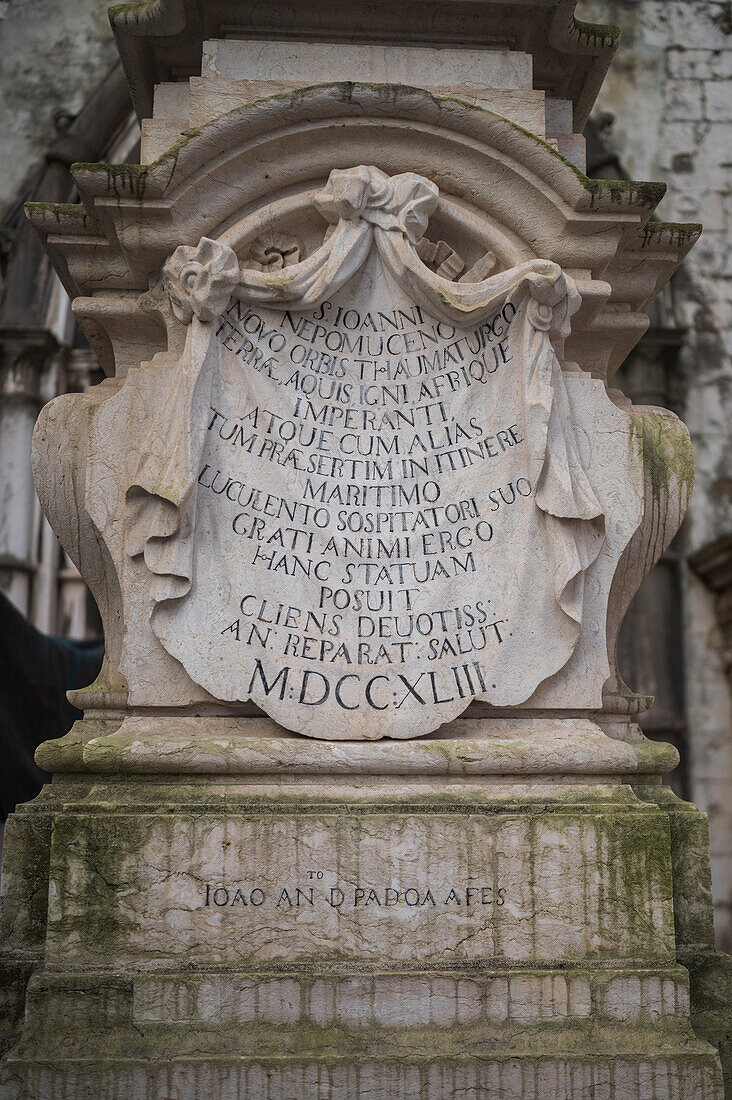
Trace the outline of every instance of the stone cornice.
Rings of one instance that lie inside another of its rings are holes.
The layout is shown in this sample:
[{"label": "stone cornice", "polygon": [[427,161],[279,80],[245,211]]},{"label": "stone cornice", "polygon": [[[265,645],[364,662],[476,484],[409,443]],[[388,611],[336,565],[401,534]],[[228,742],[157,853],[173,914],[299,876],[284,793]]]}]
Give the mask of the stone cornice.
[{"label": "stone cornice", "polygon": [[141,0],[110,6],[110,19],[139,118],[151,117],[154,84],[200,73],[202,44],[208,37],[284,37],[321,40],[407,42],[413,45],[470,45],[473,49],[501,47],[526,52],[534,57],[534,85],[554,97],[571,100],[574,106],[574,131],[580,133],[591,110],[621,36],[616,26],[583,23],[574,17],[575,0],[400,0],[399,4],[370,0],[350,6],[333,0],[319,0],[318,4],[297,0],[284,5],[262,5],[249,0]]},{"label": "stone cornice", "polygon": [[[302,188],[341,163],[346,141],[353,147],[354,164],[372,152],[377,130],[380,166],[391,173],[419,168],[448,195],[486,212],[513,235],[524,258],[552,259],[564,268],[579,272],[585,307],[578,321],[573,358],[590,363],[602,336],[610,358],[591,367],[600,376],[615,369],[648,326],[644,309],[668,279],[698,236],[699,226],[649,222],[664,185],[588,179],[542,140],[493,113],[416,89],[335,83],[268,98],[237,109],[188,134],[157,161],[147,166],[75,165],[73,172],[83,206],[28,204],[29,218],[46,242],[54,264],[72,298],[82,298],[74,307],[96,350],[101,354],[97,329],[101,316],[130,311],[130,298],[143,292],[167,256],[180,244],[197,244],[203,234],[217,240],[241,216],[240,197],[244,186],[254,209],[285,188]],[[108,347],[104,354],[107,370],[113,370]],[[139,324],[150,329],[152,322],[140,315]]]}]

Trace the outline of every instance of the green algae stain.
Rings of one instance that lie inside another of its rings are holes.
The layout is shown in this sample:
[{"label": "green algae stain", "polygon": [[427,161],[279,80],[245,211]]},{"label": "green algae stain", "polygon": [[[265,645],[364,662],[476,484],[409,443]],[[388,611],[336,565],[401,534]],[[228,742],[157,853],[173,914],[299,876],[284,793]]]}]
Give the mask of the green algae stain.
[{"label": "green algae stain", "polygon": [[135,0],[135,2],[113,4],[108,7],[108,17],[112,25],[119,21],[124,21],[125,24],[136,24],[140,22],[144,12],[150,5],[139,0]]},{"label": "green algae stain", "polygon": [[107,178],[107,190],[119,198],[130,196],[140,201],[144,200],[150,166],[135,164],[111,164],[103,162],[94,163],[78,162],[71,166],[72,175],[80,172],[98,175],[105,174]]},{"label": "green algae stain", "polygon": [[53,216],[59,225],[62,218],[76,218],[86,222],[87,214],[82,204],[70,204],[51,202],[32,201],[24,204],[24,209],[29,217],[48,214]]},{"label": "green algae stain", "polygon": [[596,202],[608,197],[611,203],[622,203],[626,196],[630,205],[637,205],[655,208],[664,196],[666,191],[666,184],[652,181],[630,181],[626,180],[589,178],[577,169],[577,174],[586,190],[590,193],[593,207]]},{"label": "green algae stain", "polygon": [[621,36],[621,30],[618,26],[606,24],[582,21],[573,16],[569,29],[576,35],[580,44],[584,42],[595,48],[606,48],[616,46]]},{"label": "green algae stain", "polygon": [[663,239],[669,246],[682,248],[693,243],[702,231],[702,223],[683,223],[651,221],[643,228],[642,248],[647,247]]},{"label": "green algae stain", "polygon": [[679,491],[683,489],[690,495],[694,481],[694,460],[691,440],[686,426],[672,413],[650,413],[631,415],[630,440],[631,446],[641,458],[646,476],[650,482],[654,503],[659,504],[668,498],[672,479],[676,480]]}]

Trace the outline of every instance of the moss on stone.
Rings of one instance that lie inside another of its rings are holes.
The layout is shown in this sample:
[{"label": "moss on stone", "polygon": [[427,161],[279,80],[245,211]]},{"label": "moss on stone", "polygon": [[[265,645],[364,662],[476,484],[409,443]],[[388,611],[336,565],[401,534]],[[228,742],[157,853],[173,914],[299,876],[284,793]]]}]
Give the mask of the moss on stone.
[{"label": "moss on stone", "polygon": [[598,200],[608,196],[613,203],[621,203],[626,196],[630,205],[655,208],[663,197],[666,191],[666,184],[652,181],[631,181],[625,180],[589,178],[580,173],[583,178],[583,185],[592,197],[593,205]]},{"label": "moss on stone", "polygon": [[621,30],[618,26],[580,20],[572,15],[571,29],[577,36],[579,43],[585,42],[594,47],[611,47],[617,44],[621,36]]},{"label": "moss on stone", "polygon": [[[614,203],[622,203],[626,197],[629,204],[655,208],[666,193],[666,183],[651,181],[637,181],[590,178],[571,161],[565,157],[545,139],[509,119],[502,119],[511,127],[544,148],[571,170],[576,178],[590,195],[592,207],[606,196]],[[484,108],[477,108],[491,114]]]},{"label": "moss on stone", "polygon": [[719,1053],[725,1084],[725,1097],[732,1097],[732,1012],[730,1008],[732,1001],[732,956],[708,949],[690,951],[682,954],[680,961],[687,967],[690,976],[691,1020],[695,1033],[716,1047]]},{"label": "moss on stone", "polygon": [[48,897],[48,871],[53,815],[33,804],[33,812],[15,812],[8,817],[5,829],[3,849],[3,905],[0,911],[0,926],[3,947],[29,955],[36,951],[42,951],[45,938]]},{"label": "moss on stone", "polygon": [[88,214],[82,204],[66,204],[62,203],[33,201],[24,203],[24,208],[28,216],[48,214],[53,215],[58,223],[64,218],[76,218],[85,222]]},{"label": "moss on stone", "polygon": [[701,223],[684,223],[649,221],[643,229],[643,239],[642,246],[646,247],[660,239],[665,238],[670,246],[682,248],[688,245],[702,232],[703,227]]},{"label": "moss on stone", "polygon": [[678,491],[685,490],[690,495],[694,481],[694,463],[693,450],[689,434],[684,424],[672,414],[655,413],[631,414],[630,445],[642,459],[644,472],[650,483],[653,500],[656,505],[661,505],[670,496],[671,478],[675,479]]},{"label": "moss on stone", "polygon": [[[181,874],[196,878],[194,869],[158,861],[187,835],[195,839],[202,809],[175,812],[171,806],[141,813],[130,806],[121,811],[114,786],[100,785],[92,802],[74,811],[68,802],[55,822],[50,875],[53,887],[51,960],[69,943],[77,964],[97,964],[108,957],[124,962],[161,956],[159,940],[147,949],[134,899],[139,896],[147,877],[152,883]],[[579,883],[603,885],[602,897],[588,906],[587,929],[597,920],[604,933],[600,936],[589,935],[577,948],[577,962],[616,958],[619,935],[623,954],[666,965],[674,960],[671,866],[667,817],[651,805],[636,810],[610,807],[590,813],[568,807],[549,816],[538,812],[482,814],[463,810],[464,816],[483,822],[485,835],[499,835],[502,828],[521,819],[527,822],[527,874],[538,892],[547,875],[546,853],[542,854],[541,874],[538,862],[542,835],[547,826],[564,837]],[[342,806],[304,815],[321,819],[322,829],[330,832],[343,860],[370,832],[371,826]],[[230,829],[256,818],[263,836],[286,815],[282,810],[229,808],[206,811],[204,818],[208,828],[224,822]],[[378,813],[378,836],[397,835],[405,820],[404,808]],[[319,957],[350,964],[354,949],[342,950],[333,942]],[[223,950],[219,943],[208,956],[203,942],[197,947],[196,963],[211,965]],[[237,965],[256,966],[256,955],[239,955]],[[440,964],[441,954],[422,957],[423,964]],[[441,814],[431,807],[426,812],[433,827]],[[81,893],[86,901],[81,915],[75,901]],[[537,892],[533,908],[539,913],[543,897]],[[573,952],[562,963],[571,965],[576,960]],[[298,961],[310,958],[300,947]],[[414,810],[410,816],[422,817],[425,811]],[[302,814],[290,809],[290,816],[296,819]]]},{"label": "moss on stone", "polygon": [[[440,109],[445,105],[456,104],[462,109],[490,115],[543,148],[570,170],[590,196],[592,207],[609,196],[611,202],[655,208],[665,193],[666,187],[664,183],[594,179],[587,176],[545,139],[516,123],[482,106],[454,96],[441,96],[423,89],[406,85],[344,81],[321,83],[257,98],[237,106],[199,127],[188,130],[150,165],[114,165],[103,163],[79,163],[72,166],[72,170],[107,174],[108,188],[118,197],[129,194],[141,201],[145,195],[148,175],[166,163],[173,161],[173,169],[182,150],[204,131],[222,120],[269,101],[289,101],[295,103],[307,94],[320,89],[339,87],[345,100],[352,99],[354,90],[360,88],[385,91],[397,96],[406,93],[430,100]],[[679,244],[699,230],[695,224],[688,229],[681,223],[673,223]],[[586,24],[588,36],[611,35],[617,28]],[[652,229],[643,244],[647,244],[657,236]],[[138,6],[122,4],[117,7],[120,12]]]},{"label": "moss on stone", "polygon": [[708,826],[706,816],[691,803],[682,801],[667,788],[659,786],[639,788],[639,793],[646,801],[655,803],[667,816],[670,825],[671,853],[673,875],[675,932],[678,950],[685,950],[692,946],[704,945],[708,948],[713,947],[714,939],[712,891]]},{"label": "moss on stone", "polygon": [[124,163],[120,164],[112,164],[105,162],[76,162],[71,167],[72,174],[79,173],[104,174],[107,178],[107,190],[112,192],[118,198],[130,195],[140,201],[144,199],[150,166]]},{"label": "moss on stone", "polygon": [[108,16],[111,23],[115,23],[118,19],[122,18],[127,22],[139,23],[142,12],[150,5],[144,0],[132,0],[132,2],[120,3],[113,4],[108,7]]}]

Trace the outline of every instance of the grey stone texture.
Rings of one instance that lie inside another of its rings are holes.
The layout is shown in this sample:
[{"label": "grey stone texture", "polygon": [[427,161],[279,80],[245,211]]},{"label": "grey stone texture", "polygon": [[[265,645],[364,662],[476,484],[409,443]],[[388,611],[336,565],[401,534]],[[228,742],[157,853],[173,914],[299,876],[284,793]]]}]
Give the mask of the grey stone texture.
[{"label": "grey stone texture", "polygon": [[[697,482],[687,530],[691,551],[729,531],[732,512],[729,412],[732,369],[732,296],[728,258],[732,198],[730,194],[732,41],[728,3],[680,0],[581,0],[578,16],[622,26],[623,40],[599,97],[598,107],[615,113],[614,142],[632,178],[666,180],[670,191],[660,210],[663,217],[703,221],[704,239],[684,265],[676,290],[676,303],[690,329],[682,356],[690,401],[686,416],[696,448]],[[116,58],[105,0],[75,0],[73,6],[41,0],[16,0],[0,5],[0,48],[3,58],[3,79],[0,89],[0,214],[16,199],[24,179],[36,168],[55,136],[54,111],[78,112]],[[718,937],[721,945],[732,944],[732,810],[726,793],[732,773],[732,706],[712,593],[690,573],[686,577],[685,634],[692,796],[710,816]],[[26,508],[24,501],[9,500],[6,510]],[[26,516],[21,523],[32,527],[34,519]],[[44,629],[54,625],[41,617]]]},{"label": "grey stone texture", "polygon": [[41,160],[57,133],[54,116],[58,111],[75,116],[117,59],[108,18],[106,0],[73,0],[72,4],[50,2],[46,0],[13,0],[0,4],[0,50],[3,71],[0,90],[0,214],[13,203],[24,180]]},{"label": "grey stone texture", "polygon": [[[612,142],[632,179],[663,179],[669,188],[658,215],[668,220],[695,220],[704,225],[702,240],[686,259],[675,285],[676,320],[687,329],[680,356],[685,404],[684,415],[695,448],[695,486],[683,534],[688,555],[728,534],[732,528],[732,199],[732,16],[729,3],[681,0],[584,0],[577,12],[584,18],[610,21],[622,27],[623,38],[598,100],[597,109],[615,114]],[[686,570],[683,602],[685,678],[692,798],[709,815],[718,943],[728,949],[732,942],[732,799],[728,796],[732,779],[732,710],[723,641],[715,615],[713,594],[690,570]]]},{"label": "grey stone texture", "polygon": [[[371,748],[350,754],[351,771],[313,785],[311,774],[295,769],[283,738],[257,742],[270,761],[271,775],[250,774],[232,750],[228,772],[149,776],[144,795],[109,722],[78,725],[75,737],[108,740],[107,775],[80,775],[72,740],[56,745],[56,782],[13,818],[6,898],[22,903],[6,910],[4,932],[16,959],[47,959],[29,982],[22,1039],[9,1056],[0,1085],[2,1100],[172,1100],[288,1100],[373,1098],[499,1100],[723,1100],[721,1074],[708,1039],[722,1040],[725,989],[721,958],[711,950],[711,910],[703,815],[646,778],[632,788],[609,774],[577,786],[544,774],[527,785],[488,774],[502,769],[500,746],[447,740],[441,771],[454,773],[450,789],[420,780],[422,745],[406,745],[398,787],[369,773]],[[496,837],[503,855],[491,864],[505,904],[465,906],[464,874],[479,882],[484,843]],[[660,767],[644,757],[644,743],[597,743],[597,763],[612,774],[628,752],[640,770]],[[384,909],[383,882],[435,896],[434,918],[401,900]],[[49,817],[56,833],[47,869],[37,867]],[[592,937],[575,933],[598,904],[604,911]],[[333,908],[328,901],[336,867],[346,900]],[[383,895],[379,906],[366,893],[352,906],[358,881]],[[450,883],[464,898],[440,914]],[[548,738],[546,764],[563,754],[558,741]],[[323,880],[307,877],[312,864],[326,868]],[[48,905],[35,908],[27,903],[38,892]],[[518,870],[528,860],[536,868],[526,879]],[[291,903],[300,884],[303,904]],[[433,923],[433,942],[421,934]]]}]

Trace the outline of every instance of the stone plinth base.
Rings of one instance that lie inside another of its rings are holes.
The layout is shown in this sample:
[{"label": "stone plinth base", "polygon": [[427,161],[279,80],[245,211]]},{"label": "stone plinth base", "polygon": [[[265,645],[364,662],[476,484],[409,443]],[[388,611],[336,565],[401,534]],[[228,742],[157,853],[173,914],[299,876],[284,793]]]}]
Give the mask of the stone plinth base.
[{"label": "stone plinth base", "polygon": [[457,722],[440,737],[411,742],[329,744],[283,736],[265,719],[138,719],[80,723],[69,737],[41,750],[55,782],[8,824],[4,888],[9,967],[35,968],[27,988],[24,1023],[6,1059],[1,1096],[15,1100],[255,1100],[384,1098],[533,1100],[723,1100],[718,1054],[690,1024],[689,974],[678,960],[712,964],[707,838],[702,815],[661,788],[657,776],[675,763],[669,747],[607,738],[592,722],[566,719]]}]

